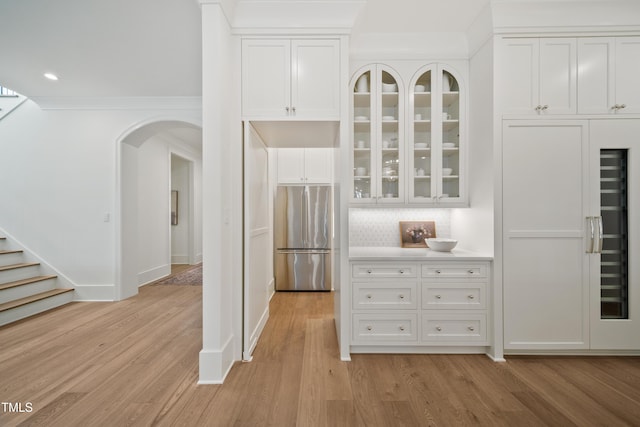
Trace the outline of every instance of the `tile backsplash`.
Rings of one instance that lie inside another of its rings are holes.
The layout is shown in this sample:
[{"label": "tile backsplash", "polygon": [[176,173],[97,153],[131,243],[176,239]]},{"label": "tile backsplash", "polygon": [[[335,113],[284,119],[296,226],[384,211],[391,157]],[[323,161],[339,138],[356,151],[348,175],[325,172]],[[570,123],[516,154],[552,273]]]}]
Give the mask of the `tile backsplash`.
[{"label": "tile backsplash", "polygon": [[399,221],[435,221],[436,235],[440,237],[451,237],[451,209],[400,209],[378,208],[352,208],[349,212],[349,238],[350,246],[383,246],[400,247]]}]

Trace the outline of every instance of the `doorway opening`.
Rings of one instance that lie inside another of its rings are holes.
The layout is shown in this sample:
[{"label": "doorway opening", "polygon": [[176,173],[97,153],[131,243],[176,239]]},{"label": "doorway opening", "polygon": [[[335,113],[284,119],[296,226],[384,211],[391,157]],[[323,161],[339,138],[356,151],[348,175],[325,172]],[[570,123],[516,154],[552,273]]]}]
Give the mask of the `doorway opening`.
[{"label": "doorway opening", "polygon": [[[117,294],[114,299],[121,300],[137,294],[139,287],[171,274],[171,267],[175,258],[193,265],[202,261],[202,219],[201,210],[202,130],[199,124],[184,121],[162,120],[144,123],[127,132],[118,141],[118,194],[119,210],[116,248],[117,252]],[[174,182],[178,185],[184,200],[178,207],[178,225],[184,225],[174,234],[171,215],[171,192]],[[174,181],[174,159],[176,169]],[[178,249],[174,250],[174,243]]]}]

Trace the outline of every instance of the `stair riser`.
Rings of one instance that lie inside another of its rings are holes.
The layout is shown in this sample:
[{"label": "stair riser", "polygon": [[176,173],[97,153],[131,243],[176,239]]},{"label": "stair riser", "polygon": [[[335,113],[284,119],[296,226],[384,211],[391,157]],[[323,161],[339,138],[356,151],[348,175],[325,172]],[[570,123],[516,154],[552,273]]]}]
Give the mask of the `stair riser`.
[{"label": "stair riser", "polygon": [[56,285],[56,279],[49,279],[15,287],[2,290],[0,290],[0,304],[33,295],[42,292],[55,289]]},{"label": "stair riser", "polygon": [[36,276],[40,275],[40,266],[33,266],[4,271],[0,271],[0,283],[6,283],[19,280],[25,279]]},{"label": "stair riser", "polygon": [[73,300],[73,292],[69,292],[58,295],[8,310],[0,312],[0,326],[43,312],[60,306],[68,303]]},{"label": "stair riser", "polygon": [[22,253],[12,253],[10,254],[0,254],[0,266],[4,266],[12,264],[16,264],[24,262],[24,254]]}]

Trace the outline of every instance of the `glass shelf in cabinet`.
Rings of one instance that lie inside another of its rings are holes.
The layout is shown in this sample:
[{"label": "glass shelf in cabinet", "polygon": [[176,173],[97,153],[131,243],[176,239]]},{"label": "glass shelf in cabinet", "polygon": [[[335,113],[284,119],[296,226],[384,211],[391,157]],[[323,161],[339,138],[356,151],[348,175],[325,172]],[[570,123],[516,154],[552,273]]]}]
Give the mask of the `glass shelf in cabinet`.
[{"label": "glass shelf in cabinet", "polygon": [[443,107],[447,107],[456,103],[459,101],[459,92],[446,92],[444,93],[443,94]]},{"label": "glass shelf in cabinet", "polygon": [[443,130],[445,131],[449,131],[458,128],[459,124],[459,122],[456,118],[456,120],[451,120],[443,121]]}]

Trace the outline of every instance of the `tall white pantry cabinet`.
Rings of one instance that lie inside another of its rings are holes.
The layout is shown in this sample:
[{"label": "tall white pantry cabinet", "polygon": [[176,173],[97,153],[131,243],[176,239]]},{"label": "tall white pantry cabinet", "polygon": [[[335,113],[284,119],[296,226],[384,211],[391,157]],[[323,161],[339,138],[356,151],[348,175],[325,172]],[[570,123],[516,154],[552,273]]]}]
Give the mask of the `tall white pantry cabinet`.
[{"label": "tall white pantry cabinet", "polygon": [[[640,114],[634,114],[640,82],[627,79],[630,71],[640,76],[640,56],[626,55],[639,45],[640,37],[600,38],[577,37],[572,39],[502,39],[497,45],[497,78],[508,80],[519,57],[518,67],[531,66],[526,79],[531,83],[523,93],[529,98],[521,103],[508,88],[517,87],[522,74],[504,85],[504,93],[498,95],[497,111],[501,121],[501,259],[504,312],[504,347],[506,353],[531,352],[617,352],[640,351],[640,250]],[[541,46],[551,46],[564,60],[552,67],[541,67]],[[544,81],[554,82],[557,105],[543,98]],[[615,90],[619,85],[627,85],[627,91]],[[535,59],[524,63],[523,58]]]}]

